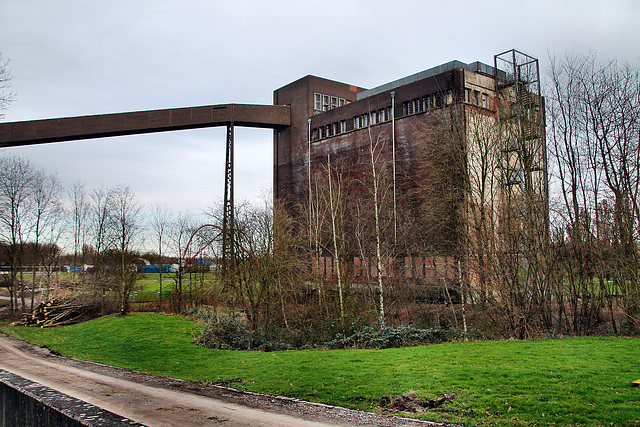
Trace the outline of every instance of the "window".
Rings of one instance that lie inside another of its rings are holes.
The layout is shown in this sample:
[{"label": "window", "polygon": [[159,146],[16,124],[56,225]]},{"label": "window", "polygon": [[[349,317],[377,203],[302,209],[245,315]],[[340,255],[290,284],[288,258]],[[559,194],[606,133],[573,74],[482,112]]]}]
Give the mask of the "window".
[{"label": "window", "polygon": [[332,128],[333,126],[333,130],[332,133],[335,135],[340,133],[339,127],[339,123],[335,122],[337,123],[333,123]]},{"label": "window", "polygon": [[467,103],[471,103],[471,89],[467,88],[465,88],[464,93],[464,102]]},{"label": "window", "polygon": [[488,108],[488,95],[485,93],[483,93],[482,96],[482,107],[487,108]]},{"label": "window", "polygon": [[323,110],[322,109],[322,95],[319,93],[314,93],[314,110],[319,111]]},{"label": "window", "polygon": [[446,105],[448,105],[452,104],[453,100],[453,96],[451,92],[447,92],[445,95],[445,101]]},{"label": "window", "polygon": [[330,100],[330,96],[328,95],[323,95],[323,102],[322,111],[327,111],[329,110]]},{"label": "window", "polygon": [[420,98],[416,98],[412,100],[413,104],[413,110],[415,113],[419,113],[422,111]]},{"label": "window", "polygon": [[329,123],[327,126],[326,124],[326,135],[327,137],[331,137],[333,135],[332,131],[332,127]]},{"label": "window", "polygon": [[314,93],[314,110],[319,111],[327,111],[347,104],[348,102],[343,98],[337,98],[339,97],[318,93]]},{"label": "window", "polygon": [[369,124],[369,115],[367,114],[363,114],[362,117],[362,125],[363,127],[367,127]]},{"label": "window", "polygon": [[342,120],[340,123],[340,132],[343,133],[347,131],[347,125],[346,120]]},{"label": "window", "polygon": [[429,95],[428,95],[424,97],[425,99],[425,110],[429,110],[433,108],[432,103],[432,97]]},{"label": "window", "polygon": [[380,122],[385,122],[387,119],[386,111],[384,108],[379,110],[379,118]]},{"label": "window", "polygon": [[314,128],[312,131],[311,139],[314,140],[314,141],[319,139],[319,133],[317,128]]},{"label": "window", "polygon": [[403,102],[402,105],[402,115],[407,115],[411,114],[410,106],[410,102]]},{"label": "window", "polygon": [[321,139],[325,137],[324,127],[320,127],[318,128],[319,134],[319,139]]},{"label": "window", "polygon": [[353,120],[354,120],[354,128],[356,129],[360,129],[361,125],[360,116],[355,116]]},{"label": "window", "polygon": [[372,111],[371,114],[371,124],[373,125],[377,124],[377,113],[376,111]]},{"label": "window", "polygon": [[479,98],[479,93],[478,91],[474,91],[473,94],[474,95],[473,102],[476,105],[480,105]]}]

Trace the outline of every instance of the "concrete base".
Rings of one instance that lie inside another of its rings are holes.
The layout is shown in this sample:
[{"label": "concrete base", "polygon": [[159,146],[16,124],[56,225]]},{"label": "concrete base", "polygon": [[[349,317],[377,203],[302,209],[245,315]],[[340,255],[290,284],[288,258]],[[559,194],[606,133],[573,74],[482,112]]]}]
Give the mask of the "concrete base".
[{"label": "concrete base", "polygon": [[48,427],[87,426],[143,426],[143,425],[90,404],[6,371],[0,369],[0,425],[13,427],[30,426]]}]

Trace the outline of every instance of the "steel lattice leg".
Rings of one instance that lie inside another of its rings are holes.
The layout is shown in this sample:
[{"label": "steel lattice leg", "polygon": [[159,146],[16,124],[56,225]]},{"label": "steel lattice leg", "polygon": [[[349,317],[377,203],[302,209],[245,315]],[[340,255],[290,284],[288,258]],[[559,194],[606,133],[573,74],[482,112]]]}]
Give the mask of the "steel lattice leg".
[{"label": "steel lattice leg", "polygon": [[234,174],[233,170],[234,146],[234,126],[232,122],[227,127],[226,153],[225,170],[225,184],[223,214],[223,251],[222,253],[223,263],[234,259],[234,199]]}]

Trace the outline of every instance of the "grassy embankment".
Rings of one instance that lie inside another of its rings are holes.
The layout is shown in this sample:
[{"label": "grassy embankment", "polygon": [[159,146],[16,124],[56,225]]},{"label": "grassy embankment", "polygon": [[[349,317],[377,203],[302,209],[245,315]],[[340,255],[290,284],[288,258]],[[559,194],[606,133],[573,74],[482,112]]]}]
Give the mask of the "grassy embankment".
[{"label": "grassy embankment", "polygon": [[631,382],[640,378],[639,339],[605,338],[577,338],[562,340],[451,343],[420,347],[379,350],[315,350],[263,353],[207,350],[190,343],[200,326],[184,317],[153,314],[138,314],[125,317],[112,316],[77,325],[48,329],[5,326],[2,330],[40,345],[45,345],[65,355],[146,372],[194,381],[212,381],[242,377],[246,382],[231,384],[236,388],[367,410],[376,410],[380,396],[416,391],[421,397],[432,398],[444,393],[454,392],[458,396],[446,405],[451,412],[427,412],[419,416],[424,419],[469,425],[611,425],[624,426],[640,424],[640,388],[631,388]]}]

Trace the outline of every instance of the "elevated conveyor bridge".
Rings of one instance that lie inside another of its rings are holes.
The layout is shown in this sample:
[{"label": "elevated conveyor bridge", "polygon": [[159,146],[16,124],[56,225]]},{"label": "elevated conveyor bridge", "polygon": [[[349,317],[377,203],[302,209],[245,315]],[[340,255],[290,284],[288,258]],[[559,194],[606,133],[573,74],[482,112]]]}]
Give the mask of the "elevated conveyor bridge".
[{"label": "elevated conveyor bridge", "polygon": [[225,177],[223,231],[223,258],[227,259],[233,253],[234,207],[234,177],[233,170],[234,126],[276,129],[281,129],[290,126],[290,110],[289,106],[240,104],[222,104],[217,105],[119,113],[38,120],[0,123],[0,148],[110,137],[213,127],[226,126]]}]

